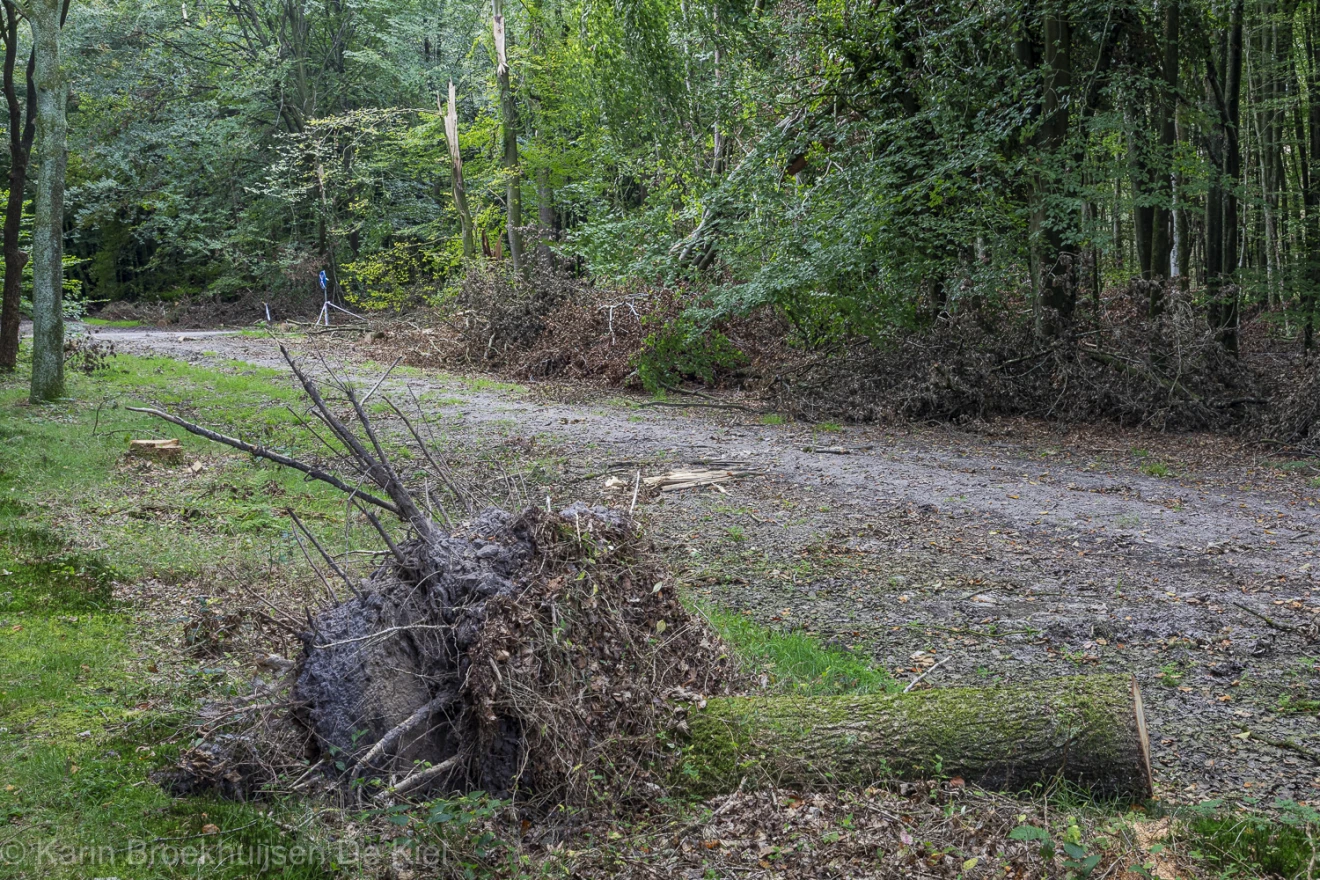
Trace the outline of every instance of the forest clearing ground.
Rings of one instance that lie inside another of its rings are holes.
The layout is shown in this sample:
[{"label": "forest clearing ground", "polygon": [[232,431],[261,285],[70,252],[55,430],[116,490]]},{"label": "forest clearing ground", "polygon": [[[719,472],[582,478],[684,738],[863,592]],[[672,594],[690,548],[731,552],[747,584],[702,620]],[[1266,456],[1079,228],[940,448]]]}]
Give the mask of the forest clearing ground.
[{"label": "forest clearing ground", "polygon": [[[1320,647],[1301,633],[1320,612],[1314,566],[1320,541],[1320,461],[1270,455],[1223,436],[1142,434],[1103,426],[1079,431],[1031,422],[1000,422],[974,433],[945,428],[766,424],[746,413],[640,407],[641,399],[399,368],[391,379],[431,393],[425,404],[456,440],[516,452],[556,498],[628,503],[634,476],[705,461],[737,462],[760,473],[711,489],[643,496],[638,506],[698,594],[770,627],[799,628],[865,652],[901,679],[942,661],[932,684],[976,684],[1099,671],[1131,671],[1141,683],[1150,723],[1159,797],[1178,804],[1217,798],[1267,805],[1272,799],[1320,800],[1320,740],[1314,724],[1320,709]],[[237,360],[274,366],[279,356],[273,341],[249,336],[181,337],[173,332],[106,332],[121,347],[195,360]],[[350,345],[329,342],[316,348],[350,364],[362,382],[381,368],[353,357]],[[804,452],[807,446],[873,447],[850,455]],[[606,491],[607,475],[619,476],[625,491]]]},{"label": "forest clearing ground", "polygon": [[[385,388],[412,387],[459,465],[482,474],[496,503],[586,500],[628,505],[634,478],[701,461],[744,462],[758,473],[711,490],[640,494],[638,508],[694,597],[769,627],[810,633],[906,681],[940,663],[927,680],[935,685],[1016,680],[1077,672],[1131,670],[1142,682],[1152,727],[1160,799],[1173,804],[1217,798],[1267,808],[1275,796],[1311,802],[1318,770],[1303,753],[1240,738],[1244,724],[1258,737],[1315,750],[1317,670],[1300,635],[1277,631],[1230,603],[1243,602],[1288,627],[1308,622],[1317,497],[1305,465],[1258,457],[1224,439],[1145,437],[1107,431],[1070,435],[1031,425],[1005,425],[988,437],[946,431],[761,424],[758,419],[638,407],[640,400],[397,369]],[[12,724],[0,743],[10,754],[47,747],[52,779],[19,779],[9,808],[23,829],[61,824],[60,809],[82,816],[89,840],[104,839],[110,824],[161,837],[200,833],[209,816],[246,814],[247,807],[168,798],[147,783],[136,752],[106,745],[176,728],[204,692],[238,686],[253,673],[245,667],[212,674],[181,645],[182,607],[245,582],[277,588],[277,601],[296,603],[309,587],[295,557],[263,560],[243,553],[244,538],[283,529],[279,508],[292,503],[326,529],[343,520],[340,505],[294,478],[187,441],[204,470],[194,474],[123,465],[107,470],[126,434],[91,441],[68,482],[78,501],[52,483],[25,489],[78,545],[98,551],[129,572],[151,569],[123,598],[135,612],[108,616],[114,632],[93,636],[107,662],[82,664],[116,682],[83,681],[89,672],[70,666],[51,692],[101,694],[76,722]],[[87,436],[94,417],[104,430],[150,430],[151,423],[110,409],[116,398],[150,399],[206,423],[282,433],[291,426],[292,383],[260,367],[278,367],[276,345],[261,337],[107,331],[121,352],[164,355],[175,361],[131,361],[85,382],[104,410],[44,411],[50,437],[8,427],[42,460],[64,430]],[[725,812],[754,825],[796,815],[803,802],[756,805],[740,795]],[[337,347],[326,352],[335,367],[370,385],[383,369]],[[198,564],[198,555],[225,547],[233,573]],[[803,446],[874,446],[848,457],[802,452]],[[281,836],[280,824],[253,816],[244,834]],[[150,644],[171,658],[148,675],[139,668]],[[88,815],[84,805],[104,795],[124,808]],[[153,758],[164,761],[178,745],[167,732]],[[43,628],[70,614],[52,605],[42,612]],[[43,799],[54,779],[68,793],[64,803]],[[75,750],[96,774],[69,773]],[[698,852],[674,857],[688,865],[717,858]],[[607,474],[620,477],[623,492],[605,490]],[[852,809],[822,800],[819,815]],[[133,725],[107,707],[145,716]],[[79,485],[99,466],[94,493]],[[101,775],[96,796],[79,790]]]}]

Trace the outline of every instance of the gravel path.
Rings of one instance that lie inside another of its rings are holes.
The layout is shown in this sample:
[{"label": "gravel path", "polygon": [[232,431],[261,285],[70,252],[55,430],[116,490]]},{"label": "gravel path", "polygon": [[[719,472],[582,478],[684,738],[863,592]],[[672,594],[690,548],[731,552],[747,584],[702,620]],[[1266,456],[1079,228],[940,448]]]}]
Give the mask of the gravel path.
[{"label": "gravel path", "polygon": [[[555,450],[555,487],[590,500],[608,497],[602,473],[613,465],[630,489],[635,470],[658,473],[677,463],[736,460],[759,472],[723,488],[643,497],[638,507],[693,587],[772,626],[800,626],[865,651],[902,678],[942,661],[931,683],[978,683],[1130,669],[1143,685],[1160,798],[1191,803],[1213,797],[1320,801],[1320,675],[1314,564],[1320,541],[1320,468],[1270,457],[1227,438],[1143,435],[1107,428],[1075,433],[1028,422],[993,426],[973,435],[942,428],[850,427],[832,432],[798,424],[761,425],[755,417],[733,411],[638,408],[639,399],[566,400],[564,389],[512,388],[495,383],[409,370],[400,380],[422,393],[452,434],[470,443]],[[235,360],[278,368],[280,355],[272,341],[211,332],[105,331],[120,351],[163,355],[213,365]],[[352,342],[338,339],[326,353],[362,379],[380,372],[353,355]],[[819,446],[850,448],[847,455],[804,451]]]}]

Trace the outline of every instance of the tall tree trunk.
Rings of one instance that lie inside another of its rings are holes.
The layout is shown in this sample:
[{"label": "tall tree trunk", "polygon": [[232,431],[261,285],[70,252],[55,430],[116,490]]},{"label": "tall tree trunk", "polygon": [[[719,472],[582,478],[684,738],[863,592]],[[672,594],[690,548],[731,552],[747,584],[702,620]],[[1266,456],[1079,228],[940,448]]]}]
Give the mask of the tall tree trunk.
[{"label": "tall tree trunk", "polygon": [[19,47],[19,13],[12,0],[3,0],[5,53],[3,63],[3,88],[8,110],[10,153],[9,188],[3,230],[4,278],[3,299],[0,309],[0,370],[16,369],[19,343],[20,307],[23,270],[29,257],[20,248],[21,220],[29,161],[35,132],[35,103],[31,98],[35,91],[33,83],[35,57],[30,54],[27,64],[26,77],[28,99],[25,107],[18,97],[14,80],[14,73]]},{"label": "tall tree trunk", "polygon": [[36,112],[35,155],[38,176],[34,202],[33,259],[33,356],[31,399],[33,403],[52,401],[64,396],[62,293],[63,198],[67,160],[67,79],[61,63],[60,40],[64,9],[60,0],[31,0],[26,10],[32,31]]},{"label": "tall tree trunk", "polygon": [[[1153,208],[1151,235],[1151,280],[1163,280],[1175,273],[1172,264],[1173,237],[1173,217],[1171,207],[1165,205],[1165,196],[1171,206],[1176,200],[1171,172],[1173,155],[1177,138],[1176,121],[1180,42],[1180,0],[1166,0],[1163,19],[1163,40],[1162,81],[1156,104],[1157,124],[1159,128],[1159,145],[1156,178],[1162,195]],[[1163,286],[1151,287],[1149,308],[1152,316],[1159,314],[1163,309]]]},{"label": "tall tree trunk", "polygon": [[1037,245],[1039,300],[1045,311],[1042,317],[1047,333],[1058,333],[1071,323],[1076,302],[1078,263],[1077,254],[1068,252],[1067,221],[1055,210],[1052,217],[1046,202],[1046,188],[1056,194],[1067,187],[1072,168],[1058,166],[1070,164],[1070,159],[1065,150],[1070,124],[1068,96],[1071,85],[1071,28],[1066,17],[1050,11],[1043,16],[1043,44],[1042,61],[1045,75],[1041,107],[1042,120],[1038,144],[1045,159],[1056,166],[1051,169],[1053,180],[1039,182],[1032,222]]},{"label": "tall tree trunk", "polygon": [[1221,343],[1231,352],[1237,353],[1240,296],[1234,280],[1240,245],[1238,204],[1236,192],[1241,173],[1239,135],[1244,0],[1235,0],[1232,6],[1228,30],[1221,34],[1218,65],[1210,51],[1206,52],[1206,88],[1215,114],[1207,142],[1214,175],[1206,198],[1205,261],[1209,319]]},{"label": "tall tree trunk", "polygon": [[1305,43],[1308,57],[1309,139],[1303,171],[1303,197],[1306,214],[1306,252],[1302,298],[1303,348],[1308,355],[1314,347],[1314,328],[1318,301],[1320,301],[1320,3],[1312,2],[1305,23]]},{"label": "tall tree trunk", "polygon": [[[462,231],[463,253],[465,258],[472,258],[475,254],[475,244],[474,227],[467,199],[463,176],[462,159],[458,133],[458,120],[456,108],[456,92],[454,84],[451,79],[449,86],[447,110],[444,121],[447,143],[451,161],[451,170],[452,192]],[[445,110],[437,93],[437,104],[443,113]]]},{"label": "tall tree trunk", "polygon": [[511,257],[515,271],[521,272],[524,266],[522,232],[521,179],[517,138],[518,125],[516,108],[510,82],[510,72],[506,47],[506,25],[502,10],[502,0],[492,0],[493,10],[493,31],[497,57],[497,75],[503,143],[502,162],[506,178],[507,228]]}]

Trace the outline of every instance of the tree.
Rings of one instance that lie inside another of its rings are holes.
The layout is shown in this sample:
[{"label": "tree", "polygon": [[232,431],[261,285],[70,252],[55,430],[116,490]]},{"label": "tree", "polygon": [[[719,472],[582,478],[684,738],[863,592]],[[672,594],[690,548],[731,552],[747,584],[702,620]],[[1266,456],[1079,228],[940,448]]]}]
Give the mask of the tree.
[{"label": "tree", "polygon": [[1213,51],[1207,39],[1204,48],[1205,85],[1212,110],[1212,120],[1207,139],[1207,151],[1212,170],[1211,184],[1206,199],[1205,242],[1205,269],[1209,320],[1224,346],[1231,351],[1237,351],[1240,298],[1234,279],[1240,240],[1237,183],[1241,173],[1241,159],[1239,130],[1243,45],[1244,0],[1234,0],[1231,7],[1229,25],[1219,35],[1218,44]]},{"label": "tree", "polygon": [[64,188],[67,162],[67,109],[68,83],[60,52],[60,34],[67,11],[67,0],[29,0],[23,10],[31,27],[33,43],[33,79],[36,108],[35,154],[39,173],[34,201],[33,260],[33,356],[31,399],[34,403],[54,401],[64,395],[63,353],[63,265]]},{"label": "tree", "polygon": [[458,119],[456,105],[456,92],[452,79],[449,83],[448,101],[447,108],[440,104],[440,98],[437,92],[437,103],[441,111],[445,113],[444,121],[447,145],[451,163],[451,187],[456,209],[460,220],[463,252],[464,258],[472,258],[475,253],[475,243],[474,230],[463,178],[463,166],[458,131]]},{"label": "tree", "polygon": [[0,369],[11,370],[16,368],[19,343],[20,305],[23,271],[29,257],[21,249],[19,241],[29,161],[35,130],[35,103],[32,99],[35,89],[33,83],[35,56],[30,52],[26,67],[27,101],[20,101],[14,82],[14,73],[20,48],[19,33],[20,13],[12,0],[3,0],[4,24],[2,35],[4,43],[3,74],[3,91],[7,103],[10,157],[8,197],[3,227],[4,282],[2,304],[0,308]]},{"label": "tree", "polygon": [[502,136],[502,163],[506,180],[507,231],[510,248],[510,255],[515,271],[521,271],[524,265],[522,232],[521,179],[518,145],[518,116],[510,79],[510,70],[506,44],[507,34],[502,0],[492,0],[493,14],[493,33],[497,64],[497,78]]}]

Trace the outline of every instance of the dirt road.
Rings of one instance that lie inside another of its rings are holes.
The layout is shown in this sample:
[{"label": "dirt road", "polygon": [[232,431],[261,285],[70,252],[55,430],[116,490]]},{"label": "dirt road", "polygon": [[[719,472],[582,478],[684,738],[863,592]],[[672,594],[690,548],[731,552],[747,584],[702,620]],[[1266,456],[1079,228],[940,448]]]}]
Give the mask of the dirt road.
[{"label": "dirt road", "polygon": [[[1315,564],[1320,532],[1320,462],[1271,457],[1226,438],[1160,436],[1104,428],[1080,433],[1032,423],[991,426],[969,434],[945,428],[768,425],[745,412],[639,407],[643,400],[598,397],[577,403],[543,389],[410,371],[390,382],[411,384],[454,436],[473,446],[524,448],[546,481],[535,492],[620,501],[603,487],[610,468],[630,485],[637,471],[659,473],[678,463],[733,460],[757,472],[723,488],[642,497],[638,508],[694,590],[771,626],[800,627],[867,652],[901,678],[911,678],[939,662],[932,684],[979,683],[1129,669],[1141,682],[1151,726],[1160,798],[1183,802],[1223,798],[1320,800],[1320,681]],[[136,330],[107,333],[121,350],[219,365],[234,361],[280,367],[274,342],[248,337]],[[380,374],[340,340],[327,356],[364,380]],[[849,455],[806,450],[842,446]]]}]

